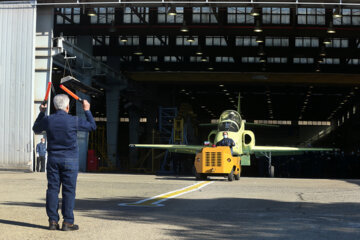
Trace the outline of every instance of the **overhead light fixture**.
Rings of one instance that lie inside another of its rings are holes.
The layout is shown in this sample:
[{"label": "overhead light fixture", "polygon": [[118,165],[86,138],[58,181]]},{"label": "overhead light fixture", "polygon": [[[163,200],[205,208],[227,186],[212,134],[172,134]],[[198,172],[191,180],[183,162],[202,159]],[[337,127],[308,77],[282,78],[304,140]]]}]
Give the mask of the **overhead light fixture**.
[{"label": "overhead light fixture", "polygon": [[253,31],[255,32],[259,32],[258,33],[263,31],[260,25],[260,21],[258,20],[256,20],[256,22],[255,27]]},{"label": "overhead light fixture", "polygon": [[87,10],[87,15],[91,17],[96,16],[97,16],[97,15],[96,11],[92,8],[91,8]]},{"label": "overhead light fixture", "polygon": [[266,58],[265,57],[261,57],[260,60],[261,63],[265,63],[266,62]]},{"label": "overhead light fixture", "polygon": [[189,43],[195,42],[195,41],[194,37],[190,36],[187,38],[187,42],[191,42]]},{"label": "overhead light fixture", "polygon": [[188,32],[189,30],[187,26],[186,27],[186,22],[184,19],[182,27],[180,29],[181,32]]},{"label": "overhead light fixture", "polygon": [[341,12],[341,8],[342,7],[338,6],[333,13],[333,18],[341,18],[342,16]]},{"label": "overhead light fixture", "polygon": [[321,46],[320,55],[321,57],[325,57],[326,55],[325,46]]},{"label": "overhead light fixture", "polygon": [[199,46],[196,52],[194,53],[197,55],[202,55],[203,53],[200,46]]},{"label": "overhead light fixture", "polygon": [[133,54],[136,55],[142,55],[143,53],[141,49],[139,48],[135,50]]},{"label": "overhead light fixture", "polygon": [[155,67],[154,69],[155,71],[159,71],[161,69],[159,67]]},{"label": "overhead light fixture", "polygon": [[125,36],[121,36],[120,41],[124,43],[128,41],[127,37]]},{"label": "overhead light fixture", "polygon": [[174,7],[170,7],[169,12],[168,10],[168,15],[171,16],[176,16],[177,15],[176,8]]},{"label": "overhead light fixture", "polygon": [[260,10],[257,8],[253,8],[250,13],[250,15],[256,17],[256,16],[260,16]]},{"label": "overhead light fixture", "polygon": [[113,33],[116,32],[115,22],[113,21],[111,21],[111,25],[109,29],[109,32]]},{"label": "overhead light fixture", "polygon": [[214,68],[210,66],[209,65],[208,70],[210,70],[210,71],[214,70]]},{"label": "overhead light fixture", "polygon": [[331,40],[329,38],[325,38],[323,41],[324,44],[326,45],[331,44]]},{"label": "overhead light fixture", "polygon": [[259,56],[264,56],[265,54],[264,50],[262,45],[260,45],[257,53]]},{"label": "overhead light fixture", "polygon": [[150,62],[150,57],[149,56],[145,56],[144,59],[145,62]]},{"label": "overhead light fixture", "polygon": [[318,64],[319,63],[323,63],[324,62],[323,57],[322,59],[321,57],[317,59]]},{"label": "overhead light fixture", "polygon": [[264,38],[261,36],[257,36],[256,38],[256,42],[259,43],[263,43],[264,42]]},{"label": "overhead light fixture", "polygon": [[327,28],[327,32],[330,34],[332,34],[336,33],[336,31],[334,27],[333,26],[333,22],[330,22],[329,25],[328,30]]},{"label": "overhead light fixture", "polygon": [[201,56],[201,62],[207,62],[208,61],[207,57],[203,56],[202,58]]},{"label": "overhead light fixture", "polygon": [[54,70],[58,70],[58,67],[54,66],[53,69]]}]

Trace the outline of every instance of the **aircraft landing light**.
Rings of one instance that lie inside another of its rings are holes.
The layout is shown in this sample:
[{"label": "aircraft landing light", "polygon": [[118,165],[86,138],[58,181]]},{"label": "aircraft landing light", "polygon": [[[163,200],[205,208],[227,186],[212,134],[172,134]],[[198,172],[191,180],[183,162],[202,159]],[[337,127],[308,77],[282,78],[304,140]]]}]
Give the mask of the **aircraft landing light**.
[{"label": "aircraft landing light", "polygon": [[214,182],[208,181],[201,181],[187,187],[173,191],[159,195],[149,198],[132,203],[126,203],[118,204],[118,206],[143,207],[157,207],[164,206],[164,204],[159,204],[170,199],[198,190]]}]

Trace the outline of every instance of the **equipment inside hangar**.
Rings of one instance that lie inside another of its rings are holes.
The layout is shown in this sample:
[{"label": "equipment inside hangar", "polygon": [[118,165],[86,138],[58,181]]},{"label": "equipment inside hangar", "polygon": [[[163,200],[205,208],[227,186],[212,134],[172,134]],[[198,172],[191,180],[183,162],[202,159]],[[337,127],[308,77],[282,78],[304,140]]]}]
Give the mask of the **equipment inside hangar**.
[{"label": "equipment inside hangar", "polygon": [[[46,61],[48,75],[34,82],[39,93],[38,99],[34,99],[34,105],[38,105],[47,82],[52,81],[53,87],[52,95],[61,92],[59,85],[62,77],[73,76],[83,83],[102,91],[102,95],[94,96],[78,92],[80,96],[91,100],[91,109],[99,128],[88,136],[79,135],[79,143],[81,151],[80,170],[113,171],[182,174],[191,172],[194,156],[170,153],[166,151],[129,148],[129,144],[143,143],[188,144],[202,145],[212,128],[205,123],[216,123],[223,110],[238,109],[245,122],[259,124],[250,128],[256,134],[256,143],[261,145],[321,147],[337,148],[341,151],[289,156],[273,157],[272,162],[276,169],[275,177],[359,177],[360,167],[359,122],[360,4],[353,0],[304,1],[300,0],[274,1],[157,1],[153,0],[145,1],[74,1],[39,0],[28,2],[36,13],[35,69],[35,75],[40,76],[45,70],[36,66],[40,60]],[[252,156],[252,166],[244,170],[244,175],[267,176],[265,157]],[[73,100],[71,113],[81,115],[79,108]],[[33,146],[41,136],[34,136]],[[40,54],[41,50],[49,50],[47,54]],[[96,165],[89,166],[91,160]]]}]

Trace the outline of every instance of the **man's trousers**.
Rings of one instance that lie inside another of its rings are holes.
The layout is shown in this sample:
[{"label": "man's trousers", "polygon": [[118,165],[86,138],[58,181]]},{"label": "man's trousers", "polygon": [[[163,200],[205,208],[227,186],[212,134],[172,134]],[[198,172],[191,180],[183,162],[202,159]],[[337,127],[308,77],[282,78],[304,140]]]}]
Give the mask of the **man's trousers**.
[{"label": "man's trousers", "polygon": [[50,221],[59,222],[59,216],[58,212],[59,206],[59,200],[58,195],[60,190],[60,186],[62,186],[62,208],[61,210],[64,221],[68,223],[73,224],[74,220],[73,210],[75,205],[75,194],[78,171],[79,167],[79,163],[78,158],[56,158],[48,157],[47,169],[47,173],[48,187],[46,195],[46,211]]},{"label": "man's trousers", "polygon": [[37,160],[36,171],[39,172],[39,171],[44,172],[45,170],[45,156],[39,156],[38,158],[37,156]]}]

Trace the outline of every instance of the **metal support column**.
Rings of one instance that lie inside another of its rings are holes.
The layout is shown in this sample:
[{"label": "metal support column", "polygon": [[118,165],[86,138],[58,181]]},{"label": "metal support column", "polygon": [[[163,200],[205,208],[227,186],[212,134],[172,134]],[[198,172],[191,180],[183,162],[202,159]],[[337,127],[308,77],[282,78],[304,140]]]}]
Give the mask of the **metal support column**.
[{"label": "metal support column", "polygon": [[[139,142],[139,126],[140,116],[137,110],[138,109],[132,108],[130,109],[129,110],[129,115],[130,119],[129,120],[129,143],[131,144],[135,144]],[[129,165],[130,167],[134,167],[136,164],[138,160],[138,151],[135,149],[137,148],[129,148]]]},{"label": "metal support column", "polygon": [[118,139],[119,117],[119,109],[120,91],[119,87],[114,86],[114,87],[106,89],[106,106],[107,128],[107,152],[109,161],[111,162],[113,167],[119,168],[121,166],[117,163],[118,157]]},{"label": "metal support column", "polygon": [[[79,149],[79,171],[83,171],[82,172],[86,171],[87,162],[88,142],[89,135],[88,132],[80,132],[80,130],[77,134],[77,138]],[[91,56],[92,54],[92,37],[90,36],[78,36],[77,42],[79,47]],[[91,74],[86,74],[86,69],[83,69],[83,73],[81,76],[80,81],[85,84],[91,86],[91,81],[92,77]],[[84,113],[83,108],[81,103],[77,101],[76,106],[76,115],[81,118],[86,118]],[[91,102],[90,96],[89,96],[78,91],[77,90],[77,94],[80,98],[85,99],[90,102]]]}]

